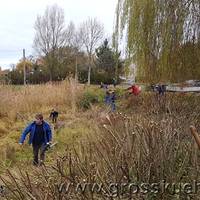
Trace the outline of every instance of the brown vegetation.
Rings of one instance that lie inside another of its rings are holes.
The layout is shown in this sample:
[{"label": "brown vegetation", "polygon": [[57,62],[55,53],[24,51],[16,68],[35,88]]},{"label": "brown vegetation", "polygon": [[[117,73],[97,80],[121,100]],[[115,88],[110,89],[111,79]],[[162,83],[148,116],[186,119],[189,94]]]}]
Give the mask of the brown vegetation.
[{"label": "brown vegetation", "polygon": [[[64,138],[64,129],[62,139],[67,141],[61,154],[58,148],[55,156],[55,160],[41,168],[22,168],[14,172],[7,171],[6,175],[2,176],[2,180],[8,190],[6,194],[7,199],[83,199],[149,199],[199,199],[199,192],[196,194],[188,194],[176,190],[177,194],[173,194],[173,186],[165,193],[158,192],[157,194],[152,192],[142,193],[141,190],[137,194],[125,187],[123,191],[116,187],[110,187],[111,183],[117,184],[146,183],[160,183],[164,181],[167,183],[191,183],[195,180],[199,180],[199,150],[190,132],[189,128],[191,124],[196,126],[199,131],[199,96],[191,95],[183,95],[169,94],[158,101],[154,95],[146,93],[138,97],[130,97],[126,100],[121,99],[121,109],[122,113],[109,114],[101,108],[94,106],[89,110],[82,114],[82,123],[88,123],[88,129],[81,129],[81,136],[76,134]],[[87,188],[84,192],[77,188],[80,183],[83,187],[85,183],[93,184],[98,183],[103,185],[103,190]],[[74,184],[67,193],[66,189],[67,184]],[[80,125],[80,121],[74,124],[75,130]],[[123,106],[129,103],[125,110]],[[56,91],[61,90],[57,87]],[[46,98],[48,106],[49,101]]]}]

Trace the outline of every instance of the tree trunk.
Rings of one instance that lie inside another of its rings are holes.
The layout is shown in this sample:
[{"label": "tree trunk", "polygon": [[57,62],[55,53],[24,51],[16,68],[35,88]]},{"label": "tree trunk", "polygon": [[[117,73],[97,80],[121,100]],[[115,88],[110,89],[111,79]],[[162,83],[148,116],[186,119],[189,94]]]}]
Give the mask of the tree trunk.
[{"label": "tree trunk", "polygon": [[90,85],[91,81],[91,55],[89,55],[89,62],[88,75],[88,85]]},{"label": "tree trunk", "polygon": [[115,69],[115,79],[118,84],[118,64],[119,66],[118,57],[117,59]]},{"label": "tree trunk", "polygon": [[78,81],[78,71],[77,60],[77,56],[76,54],[75,61],[75,78],[76,84]]},{"label": "tree trunk", "polygon": [[88,75],[88,85],[90,85],[91,72],[91,64],[89,62]]}]

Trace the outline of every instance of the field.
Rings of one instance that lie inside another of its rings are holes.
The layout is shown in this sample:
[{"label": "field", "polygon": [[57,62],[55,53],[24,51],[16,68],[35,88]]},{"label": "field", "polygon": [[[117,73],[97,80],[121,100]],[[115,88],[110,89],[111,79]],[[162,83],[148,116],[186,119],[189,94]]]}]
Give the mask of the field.
[{"label": "field", "polygon": [[[200,97],[195,94],[168,94],[161,98],[150,92],[145,92],[136,97],[125,94],[121,88],[117,88],[117,112],[111,113],[103,103],[104,91],[95,86],[78,85],[71,80],[56,84],[51,84],[32,86],[0,86],[0,118],[1,184],[6,188],[3,199],[35,199],[40,200],[49,199],[94,199],[134,199],[138,200],[147,199],[170,200],[177,199],[200,199],[200,182],[198,188],[200,157],[199,150],[188,128],[193,125],[200,131],[199,119],[200,103]],[[54,141],[58,142],[54,149],[50,150],[47,154],[45,165],[41,167],[32,167],[32,149],[28,144],[24,144],[22,148],[18,143],[21,132],[26,125],[34,119],[34,115],[38,112],[42,112],[46,120],[50,122],[48,118],[52,108],[56,108],[59,112],[59,122],[55,128],[51,123],[54,133]]]}]

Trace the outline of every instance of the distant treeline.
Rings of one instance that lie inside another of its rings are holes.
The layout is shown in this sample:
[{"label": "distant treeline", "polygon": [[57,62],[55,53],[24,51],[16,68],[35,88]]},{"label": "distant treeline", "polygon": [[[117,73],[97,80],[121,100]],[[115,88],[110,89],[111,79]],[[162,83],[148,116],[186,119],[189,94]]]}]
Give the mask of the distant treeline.
[{"label": "distant treeline", "polygon": [[[88,70],[89,66],[87,54],[82,51],[79,51],[77,48],[66,46],[55,51],[57,55],[50,61],[45,56],[38,59],[34,59],[31,57],[27,58],[25,62],[21,61],[9,72],[1,76],[1,80],[6,83],[17,84],[24,84],[24,67],[25,65],[26,77],[26,83],[31,84],[36,84],[45,83],[49,81],[60,81],[65,79],[68,77],[77,77],[80,83],[86,83],[88,80]],[[102,82],[111,84],[116,77],[116,64],[118,67],[118,73],[117,78],[123,70],[123,62],[119,59],[120,54],[116,55],[114,51],[109,47],[107,39],[95,51],[95,53],[92,58],[91,77],[91,83],[98,84]],[[51,76],[49,69],[49,62],[53,63],[53,67],[51,70]]]}]

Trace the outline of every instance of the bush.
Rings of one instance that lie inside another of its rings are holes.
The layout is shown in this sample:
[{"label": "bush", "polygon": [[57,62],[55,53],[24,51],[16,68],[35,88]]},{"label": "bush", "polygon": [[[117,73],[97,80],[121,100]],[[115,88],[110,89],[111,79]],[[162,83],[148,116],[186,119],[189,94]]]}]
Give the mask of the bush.
[{"label": "bush", "polygon": [[101,82],[109,84],[113,84],[113,81],[114,75],[109,74],[105,72],[104,73],[100,73],[96,71],[94,71],[93,73],[92,71],[91,78],[91,83],[98,84],[102,83]]},{"label": "bush", "polygon": [[91,91],[87,90],[83,95],[78,103],[78,106],[79,108],[88,109],[91,107],[91,104],[95,104],[95,103],[99,102],[98,95]]}]

